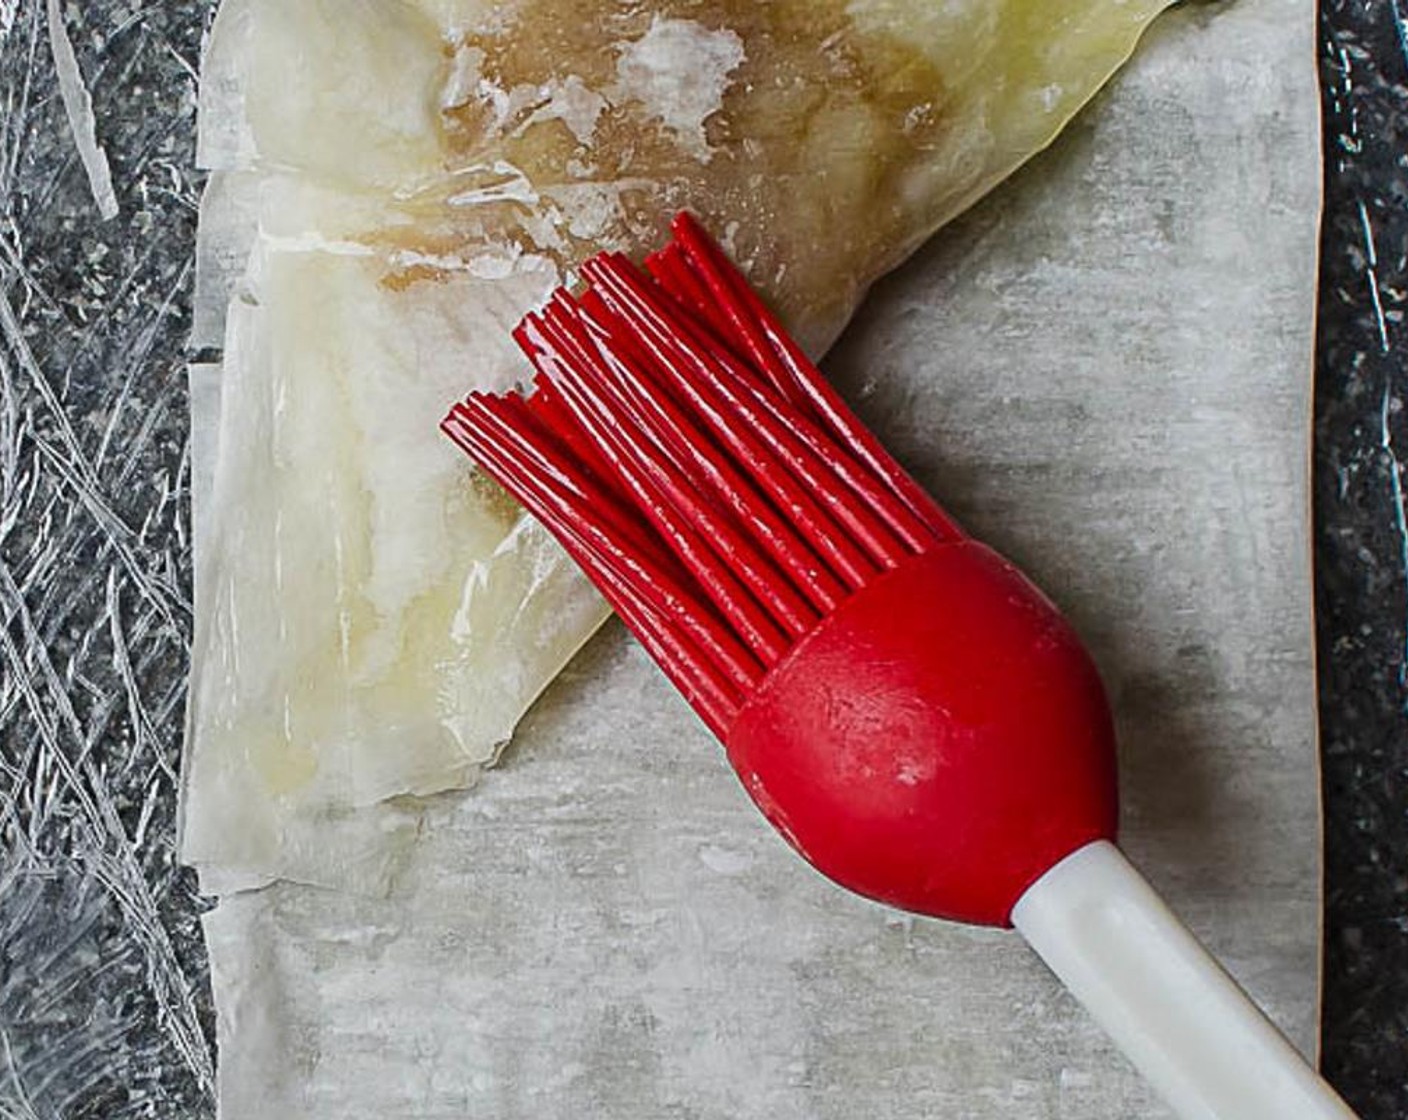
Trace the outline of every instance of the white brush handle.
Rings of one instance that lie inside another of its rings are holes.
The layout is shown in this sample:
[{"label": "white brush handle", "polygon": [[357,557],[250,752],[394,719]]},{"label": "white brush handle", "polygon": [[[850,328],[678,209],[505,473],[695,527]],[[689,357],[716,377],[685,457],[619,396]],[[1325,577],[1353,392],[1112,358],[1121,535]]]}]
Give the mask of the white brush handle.
[{"label": "white brush handle", "polygon": [[1186,928],[1114,845],[1104,841],[1089,844],[1061,861],[1027,890],[1011,913],[1014,925],[1182,1120],[1353,1120],[1353,1113],[1266,1018]]}]

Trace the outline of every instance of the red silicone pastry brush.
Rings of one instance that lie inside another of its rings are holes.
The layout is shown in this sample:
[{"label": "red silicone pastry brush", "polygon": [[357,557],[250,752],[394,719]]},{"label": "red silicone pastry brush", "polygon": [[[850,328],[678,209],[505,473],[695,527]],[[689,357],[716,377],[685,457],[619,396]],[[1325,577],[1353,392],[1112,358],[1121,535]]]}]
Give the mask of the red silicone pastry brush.
[{"label": "red silicone pastry brush", "polygon": [[963,532],[880,447],[692,219],[674,222],[675,240],[638,269],[620,255],[600,255],[582,268],[587,287],[579,297],[560,291],[514,333],[538,372],[530,395],[473,393],[444,420],[444,430],[555,533],[721,741],[750,796],[790,844],[819,870],[850,890],[923,915],[1018,928],[1184,1118],[1285,1120],[1352,1115],[1174,917],[1114,846],[1117,812],[1114,739],[1108,705],[1092,662],[1057,609],[1013,566]]}]

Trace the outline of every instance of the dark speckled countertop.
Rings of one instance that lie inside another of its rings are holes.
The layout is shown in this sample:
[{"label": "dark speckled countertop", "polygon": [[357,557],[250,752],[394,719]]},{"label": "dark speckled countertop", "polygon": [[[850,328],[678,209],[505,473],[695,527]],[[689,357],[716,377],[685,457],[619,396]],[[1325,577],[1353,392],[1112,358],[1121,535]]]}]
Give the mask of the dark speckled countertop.
[{"label": "dark speckled countertop", "polygon": [[[190,260],[199,185],[192,163],[196,60],[214,0],[113,0],[66,7],[66,26],[94,99],[122,215],[101,224],[71,138],[48,41],[52,0],[0,0],[0,617],[0,1117],[213,1117],[213,1027],[193,876],[174,864],[174,795],[190,629],[189,464],[184,397],[185,340],[190,326]],[[1321,708],[1326,816],[1324,1070],[1366,1120],[1408,1117],[1408,537],[1402,461],[1408,454],[1408,336],[1403,319],[1408,281],[1408,0],[1330,0],[1320,11],[1326,164],[1315,432],[1315,512]],[[60,936],[32,937],[39,919]]]},{"label": "dark speckled countertop", "polygon": [[1403,317],[1408,298],[1408,6],[1397,0],[1330,0],[1321,6],[1321,69],[1326,163],[1316,389],[1315,462],[1316,596],[1326,831],[1326,911],[1323,1061],[1325,1072],[1365,1118],[1408,1117],[1408,652],[1408,534],[1402,461],[1408,456],[1408,338]]}]

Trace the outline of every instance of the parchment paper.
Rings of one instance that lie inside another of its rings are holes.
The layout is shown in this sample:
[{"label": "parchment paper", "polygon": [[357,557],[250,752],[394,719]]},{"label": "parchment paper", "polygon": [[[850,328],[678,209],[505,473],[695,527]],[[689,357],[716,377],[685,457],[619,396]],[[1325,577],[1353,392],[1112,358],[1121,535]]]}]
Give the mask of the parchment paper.
[{"label": "parchment paper", "polygon": [[[1105,672],[1121,726],[1126,848],[1291,1038],[1309,1050],[1315,1027],[1319,850],[1305,486],[1318,187],[1312,5],[1306,0],[1187,5],[1163,18],[1113,88],[1019,178],[949,229],[876,295],[828,365],[884,440],[971,529],[1019,561],[1073,616]],[[840,892],[800,863],[749,805],[717,747],[633,641],[610,624],[529,714],[505,763],[471,793],[432,801],[405,871],[383,901],[285,884],[227,898],[206,919],[220,1022],[220,1101],[225,1120],[272,1117],[791,1117],[1120,1118],[1164,1115],[1143,1084],[1014,935],[910,919]]]}]

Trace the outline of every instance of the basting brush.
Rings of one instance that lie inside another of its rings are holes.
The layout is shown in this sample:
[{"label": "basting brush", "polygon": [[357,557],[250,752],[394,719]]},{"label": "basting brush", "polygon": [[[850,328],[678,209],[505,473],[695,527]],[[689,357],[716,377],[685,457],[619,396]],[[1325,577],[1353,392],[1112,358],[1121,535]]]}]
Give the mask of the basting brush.
[{"label": "basting brush", "polygon": [[837,883],[870,898],[928,916],[1018,929],[1181,1117],[1191,1120],[1312,1120],[1353,1115],[1189,933],[1114,845],[1117,821],[1115,742],[1109,708],[1094,665],[1061,613],[1012,565],[962,531],[865,429],[696,221],[679,215],[672,242],[638,268],[620,254],[603,254],[584,264],[581,294],[559,290],[514,333],[536,371],[531,393],[471,394],[445,417],[443,430],[546,525],[589,576],[720,741],[750,797],[796,852]]}]

